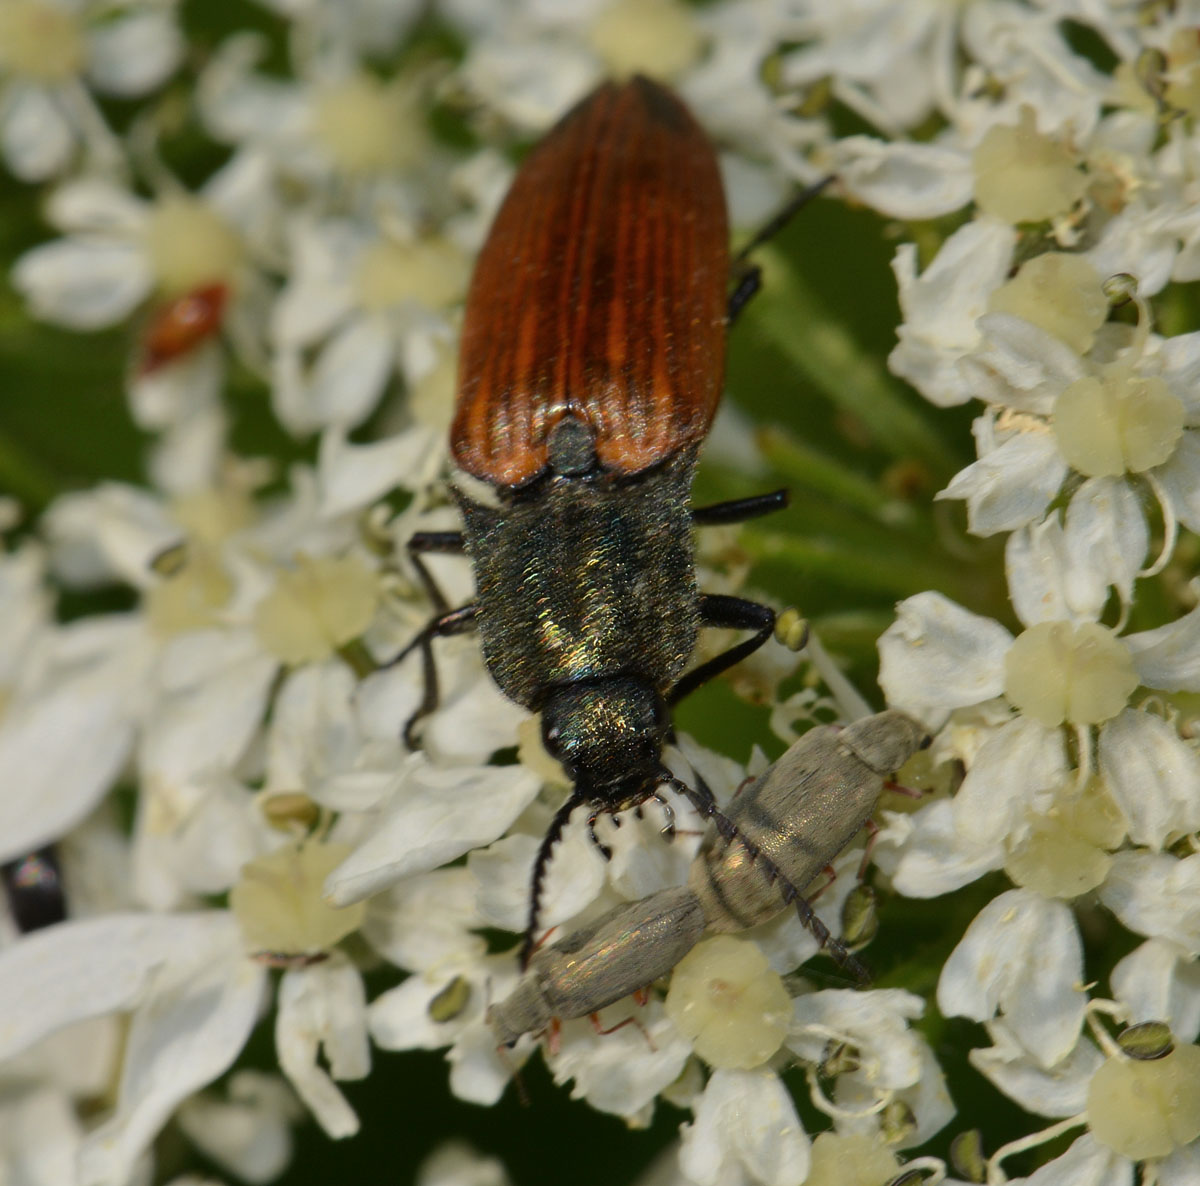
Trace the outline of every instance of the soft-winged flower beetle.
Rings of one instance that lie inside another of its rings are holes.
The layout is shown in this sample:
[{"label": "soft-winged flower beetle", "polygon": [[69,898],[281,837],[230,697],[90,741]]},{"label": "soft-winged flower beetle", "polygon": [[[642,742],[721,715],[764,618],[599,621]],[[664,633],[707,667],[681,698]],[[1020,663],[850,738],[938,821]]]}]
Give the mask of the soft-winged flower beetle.
[{"label": "soft-winged flower beetle", "polygon": [[861,976],[861,968],[821,923],[794,887],[806,887],[850,842],[873,813],[886,779],[929,740],[925,728],[901,712],[891,710],[860,720],[843,729],[823,725],[810,730],[760,776],[733,799],[691,864],[687,883],[617,907],[554,944],[536,951],[512,994],[488,1010],[488,1021],[500,1045],[511,1045],[525,1032],[542,1032],[552,1023],[590,1015],[668,974],[707,932],[739,932],[766,922],[794,903],[802,920],[841,963]]},{"label": "soft-winged flower beetle", "polygon": [[[664,87],[637,75],[624,84],[605,83],[571,110],[532,151],[519,169],[482,248],[468,293],[460,349],[457,403],[450,436],[451,453],[463,476],[454,492],[465,530],[416,534],[408,544],[418,575],[440,612],[395,661],[418,648],[424,661],[425,695],[405,734],[438,703],[431,640],[477,628],[489,672],[506,696],[541,716],[543,743],[571,777],[574,791],[553,819],[535,859],[522,964],[529,959],[548,859],[574,809],[586,805],[593,841],[595,818],[655,799],[671,812],[657,788],[667,783],[709,817],[717,810],[708,787],[681,784],[662,764],[675,702],[765,644],[775,625],[773,609],[738,597],[701,593],[696,584],[692,527],[742,521],[785,506],[785,490],[694,510],[688,505],[697,456],[722,392],[726,326],[758,287],[758,272],[745,255],[816,191],[803,193],[730,263],[725,199],[714,149],[683,103]],[[422,562],[422,554],[464,552],[474,564],[476,601],[451,609]],[[754,631],[751,637],[687,671],[702,626]]]},{"label": "soft-winged flower beetle", "polygon": [[138,371],[141,376],[149,375],[189,354],[220,331],[229,297],[228,287],[220,282],[198,286],[162,304],[153,311],[142,335]]}]

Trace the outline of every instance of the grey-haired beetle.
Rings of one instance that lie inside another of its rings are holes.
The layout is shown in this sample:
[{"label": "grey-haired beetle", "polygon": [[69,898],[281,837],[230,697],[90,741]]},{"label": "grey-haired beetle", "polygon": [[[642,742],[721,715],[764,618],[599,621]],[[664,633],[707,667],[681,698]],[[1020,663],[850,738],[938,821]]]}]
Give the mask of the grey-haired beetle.
[{"label": "grey-haired beetle", "polygon": [[535,953],[512,995],[490,1008],[487,1018],[500,1044],[511,1044],[526,1032],[541,1032],[555,1019],[567,1020],[591,1014],[666,975],[708,931],[737,931],[760,925],[794,904],[802,920],[843,963],[855,968],[853,958],[835,941],[794,887],[804,887],[847,846],[874,810],[885,780],[929,740],[923,727],[902,712],[891,710],[858,721],[843,729],[825,726],[812,729],[733,800],[692,862],[687,883],[617,907],[558,942]]}]

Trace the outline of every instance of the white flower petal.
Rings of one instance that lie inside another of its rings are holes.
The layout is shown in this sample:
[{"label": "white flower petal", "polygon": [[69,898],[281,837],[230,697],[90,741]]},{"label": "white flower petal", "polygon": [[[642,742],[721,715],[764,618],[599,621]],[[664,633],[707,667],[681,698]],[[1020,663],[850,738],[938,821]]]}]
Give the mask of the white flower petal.
[{"label": "white flower petal", "polygon": [[82,235],[111,233],[111,240],[132,240],[144,230],[151,208],[148,202],[134,195],[130,190],[102,176],[86,176],[66,181],[54,189],[47,202],[46,215],[51,224],[63,232],[76,232]]},{"label": "white flower petal", "polygon": [[421,1164],[417,1171],[415,1186],[511,1186],[511,1182],[501,1162],[496,1158],[482,1156],[468,1145],[457,1141],[451,1141],[435,1149]]},{"label": "white flower petal", "polygon": [[394,366],[394,346],[382,319],[361,317],[350,320],[327,341],[318,353],[307,386],[307,415],[310,428],[338,425],[348,429],[357,426],[370,414],[382,393]]},{"label": "white flower petal", "polygon": [[1169,1156],[1157,1164],[1159,1186],[1198,1186],[1200,1182],[1200,1146],[1195,1140],[1191,1144],[1178,1148]]},{"label": "white flower petal", "polygon": [[281,791],[305,789],[329,774],[354,769],[363,751],[363,741],[354,712],[355,677],[341,660],[330,660],[323,663],[307,665],[289,674],[273,701],[267,747],[267,768],[266,789]]},{"label": "white flower petal", "polygon": [[288,225],[288,240],[293,263],[289,282],[280,294],[272,313],[272,336],[283,351],[301,352],[334,331],[338,325],[356,306],[352,282],[353,268],[365,245],[362,228],[353,223],[332,220],[316,224],[309,218],[297,218]]},{"label": "white flower petal", "polygon": [[122,615],[90,618],[61,629],[53,642],[54,654],[38,689],[15,699],[0,723],[0,775],[5,791],[0,797],[0,861],[8,860],[57,839],[89,813],[123,768],[133,743],[134,731],[147,683],[152,651],[141,621]]},{"label": "white flower petal", "polygon": [[1054,790],[1068,774],[1063,730],[1047,728],[1028,718],[1016,716],[983,745],[952,802],[955,827],[969,849],[980,850],[992,844],[1017,837],[1024,825],[1027,812],[1036,807],[1049,808],[1045,792]]},{"label": "white flower petal", "polygon": [[302,89],[292,81],[253,74],[253,68],[269,51],[269,42],[261,34],[237,32],[227,37],[215,49],[200,75],[195,95],[200,115],[210,133],[225,143],[237,143],[254,138],[272,141],[277,138],[290,139],[298,131],[304,110]]},{"label": "white flower petal", "polygon": [[[276,180],[276,163],[263,152],[242,148],[204,182],[199,194],[249,242],[272,242],[277,234],[278,211],[275,202],[269,198]],[[266,307],[262,311],[265,318]]]},{"label": "white flower petal", "polygon": [[[434,998],[454,980],[455,976],[463,974],[460,962],[454,961],[443,967],[410,976],[397,987],[387,990],[373,1001],[368,1008],[368,1023],[371,1037],[377,1046],[386,1050],[439,1049],[450,1045],[460,1037],[467,1023],[481,1013],[475,1001],[469,1002],[470,1017],[454,1018],[447,1022],[436,1022],[430,1015],[430,1005]],[[479,987],[468,978],[472,997]]]},{"label": "white flower petal", "polygon": [[[604,841],[611,848],[612,856],[607,863],[607,878],[619,894],[630,900],[642,898],[667,886],[679,885],[686,881],[691,862],[704,835],[705,824],[686,800],[674,799],[676,834],[669,839],[662,833],[667,822],[664,814],[654,802],[643,805],[640,814],[635,810],[609,816],[606,824],[597,823]],[[572,862],[586,859],[580,854],[571,858]]]},{"label": "white flower petal", "polygon": [[1057,512],[1040,523],[1030,523],[1010,536],[1006,552],[1006,565],[1010,595],[1019,618],[1026,626],[1045,621],[1098,621],[1113,585],[1127,603],[1132,596],[1133,583],[1144,563],[1149,538],[1148,529],[1137,495],[1125,480],[1114,478],[1092,478],[1082,484],[1071,499],[1064,528]]},{"label": "white flower petal", "polygon": [[1160,939],[1150,939],[1121,960],[1113,970],[1110,979],[1115,997],[1129,1009],[1131,1022],[1158,1020],[1169,1024],[1176,1039],[1182,1042],[1194,1042],[1200,1032],[1200,963],[1174,944]]},{"label": "white flower petal", "polygon": [[556,1083],[563,1084],[573,1079],[572,1098],[585,1100],[595,1110],[632,1118],[654,1101],[658,1094],[678,1078],[691,1054],[691,1045],[667,1018],[661,1000],[655,999],[642,1006],[629,1001],[620,1002],[601,1012],[601,1027],[608,1030],[630,1016],[637,1022],[598,1036],[588,1018],[563,1024],[558,1053],[548,1058]]},{"label": "white flower petal", "polygon": [[4,1107],[0,1111],[0,1145],[5,1182],[28,1186],[74,1186],[77,1181],[77,1158],[83,1135],[83,1126],[76,1112],[76,1105],[64,1091],[55,1088],[30,1086],[22,1090],[6,1084]]},{"label": "white flower petal", "polygon": [[903,219],[935,218],[961,208],[971,199],[974,183],[969,157],[961,151],[936,145],[911,142],[889,142],[861,135],[842,138],[833,145],[834,170],[847,193],[886,215]]},{"label": "white flower petal", "polygon": [[[300,1096],[329,1136],[338,1139],[356,1134],[360,1122],[333,1081],[364,1079],[370,1068],[365,996],[360,974],[348,961],[335,957],[328,961],[305,968],[288,970],[280,981],[275,1036],[280,1066]],[[323,1049],[329,1072],[317,1064],[318,1052]]]},{"label": "white flower petal", "polygon": [[0,106],[0,149],[11,172],[20,180],[30,183],[45,181],[66,168],[76,147],[76,137],[70,123],[59,109],[50,92],[42,86],[11,85]]},{"label": "white flower petal", "polygon": [[1080,616],[1085,621],[1096,621],[1106,599],[1107,590],[1096,588],[1084,579],[1088,576],[1087,570],[1077,571],[1067,553],[1065,536],[1059,514],[1055,513],[1043,521],[1022,525],[1010,535],[1005,548],[1005,567],[1011,602],[1019,618],[1026,626],[1045,621],[1077,620],[1068,598],[1068,586],[1074,583],[1087,597]]},{"label": "white flower petal", "polygon": [[793,1027],[786,1044],[804,1059],[819,1064],[822,1060],[832,1032],[844,1039],[862,1054],[856,1077],[878,1090],[904,1089],[916,1083],[922,1067],[921,1039],[907,1024],[921,1017],[924,1011],[924,1001],[919,997],[901,989],[878,989],[869,991],[827,990],[799,995],[793,1002]]},{"label": "white flower petal", "polygon": [[695,1108],[695,1121],[683,1127],[679,1165],[685,1177],[701,1186],[721,1186],[729,1181],[741,1181],[740,1170],[752,1181],[767,1186],[801,1186],[809,1172],[811,1143],[800,1123],[790,1095],[775,1073],[760,1071],[714,1070]]},{"label": "white flower petal", "polygon": [[983,342],[970,358],[970,372],[977,385],[976,394],[988,402],[1042,415],[1050,414],[1056,397],[1067,386],[1087,373],[1079,356],[1066,344],[1045,330],[1014,314],[996,312],[983,315],[978,323]]},{"label": "white flower petal", "polygon": [[453,959],[479,960],[485,953],[487,945],[483,937],[473,932],[487,924],[477,907],[479,883],[470,866],[445,868],[409,877],[370,901],[362,932],[372,947],[392,963],[409,971],[432,970]]},{"label": "white flower petal", "polygon": [[498,1102],[513,1074],[512,1062],[497,1049],[494,1035],[489,1027],[479,1021],[465,1029],[446,1056],[451,1068],[449,1082],[452,1093],[464,1101],[487,1107]]},{"label": "white flower petal", "polygon": [[0,953],[0,1060],[5,1060],[74,1022],[134,1008],[147,992],[151,977],[162,964],[183,959],[194,944],[208,949],[236,933],[236,925],[226,912],[213,912],[194,915],[113,914],[85,920],[71,920],[31,934]]},{"label": "white flower petal", "polygon": [[185,782],[198,774],[229,771],[241,758],[260,725],[269,691],[279,666],[277,659],[262,653],[250,631],[213,631],[196,631],[173,640],[164,655],[160,669],[163,686],[147,722],[138,760],[144,777],[154,783]]},{"label": "white flower petal", "polygon": [[969,1061],[998,1088],[1026,1110],[1040,1116],[1063,1118],[1081,1113],[1086,1107],[1088,1087],[1093,1074],[1106,1058],[1091,1041],[1080,1040],[1065,1058],[1047,1069],[1026,1051],[1002,1021],[988,1022],[988,1030],[994,1044],[989,1048],[978,1048],[969,1052]]},{"label": "white flower petal", "polygon": [[1027,1178],[1013,1180],[1013,1186],[1134,1186],[1134,1163],[1120,1154],[1096,1142],[1089,1132],[1079,1137],[1065,1153],[1044,1165]]},{"label": "white flower petal", "polygon": [[1160,628],[1125,636],[1124,640],[1134,657],[1135,666],[1142,683],[1149,687],[1167,691],[1200,691],[1200,607]]},{"label": "white flower petal", "polygon": [[1097,582],[1115,587],[1127,602],[1132,598],[1133,583],[1144,563],[1149,540],[1148,528],[1138,496],[1128,482],[1117,478],[1092,478],[1084,482],[1072,497],[1066,516],[1067,546],[1076,568],[1082,571],[1091,569]]},{"label": "white flower petal", "polygon": [[0,685],[6,689],[6,696],[11,697],[24,664],[34,645],[51,622],[53,601],[47,580],[45,551],[40,544],[30,539],[0,556]]},{"label": "white flower petal", "polygon": [[879,639],[881,667],[879,681],[891,706],[903,709],[931,726],[937,725],[949,709],[978,703],[1000,694],[1004,681],[1004,657],[1013,640],[1011,634],[996,622],[967,611],[939,593],[927,592],[909,598],[897,605],[897,620]]},{"label": "white flower petal", "polygon": [[150,269],[140,249],[130,244],[74,238],[55,240],[27,252],[17,260],[12,273],[12,283],[29,303],[36,317],[76,330],[90,330],[108,327],[124,319],[149,294],[151,287]]},{"label": "white flower petal", "polygon": [[251,799],[245,786],[231,777],[216,774],[196,777],[183,784],[143,784],[135,818],[132,890],[137,903],[159,911],[175,908],[198,894],[221,894],[235,883],[244,864],[262,853],[262,823],[251,810]]},{"label": "white flower petal", "polygon": [[[127,379],[126,387],[131,412],[138,426],[154,433],[181,427],[218,409],[225,377],[225,365],[219,342],[208,341],[146,374],[136,373]],[[166,489],[189,490],[188,486],[176,478]],[[198,484],[194,481],[189,489],[195,489]],[[192,469],[197,462],[189,459]]]},{"label": "white flower petal", "polygon": [[1166,853],[1122,852],[1116,855],[1108,877],[1098,891],[1102,901],[1130,930],[1148,937],[1166,939],[1178,945],[1191,954],[1200,954],[1200,853],[1181,860]]},{"label": "white flower petal", "polygon": [[330,876],[326,889],[333,905],[344,906],[367,897],[407,875],[431,870],[499,837],[533,799],[541,787],[537,776],[520,767],[492,768],[435,768],[421,755],[414,755],[403,785],[383,813],[373,834]]},{"label": "white flower petal", "polygon": [[342,427],[330,427],[321,438],[317,467],[322,517],[329,518],[363,509],[397,487],[413,490],[424,487],[433,477],[441,462],[440,433],[430,428],[417,426],[390,438],[362,445],[348,443]]},{"label": "white flower petal", "polygon": [[1163,489],[1172,510],[1181,523],[1194,532],[1200,532],[1200,432],[1193,429],[1184,432],[1175,451],[1165,464],[1154,471]]},{"label": "white flower petal", "polygon": [[925,398],[942,407],[965,403],[975,393],[959,362],[980,340],[976,321],[986,310],[988,297],[1007,277],[1015,240],[1013,228],[994,220],[980,219],[965,224],[948,238],[928,268],[918,277],[916,247],[907,243],[898,248],[892,266],[897,279],[904,321],[897,331],[899,343],[888,358],[890,370],[909,381]]},{"label": "white flower petal", "polygon": [[137,97],[160,85],[176,67],[183,53],[184,44],[173,13],[167,10],[148,10],[120,13],[112,19],[92,26],[88,34],[88,78],[99,90],[124,98]]},{"label": "white flower petal", "polygon": [[[915,1082],[910,1086],[896,1091],[892,1097],[907,1106],[916,1124],[896,1140],[896,1149],[912,1148],[925,1143],[953,1119],[956,1109],[947,1089],[944,1074],[929,1046],[920,1035],[915,1035],[919,1067]],[[858,1073],[839,1075],[833,1099],[839,1107],[846,1108],[852,1115],[839,1121],[838,1132],[873,1136],[879,1132],[879,1122],[875,1110],[880,1098],[879,1093]]]},{"label": "white flower petal", "polygon": [[951,892],[1002,866],[1005,858],[1001,836],[992,837],[987,846],[968,847],[956,824],[952,800],[936,800],[911,814],[884,812],[885,821],[875,852],[875,862],[889,875],[896,890],[907,897],[928,898]]},{"label": "white flower petal", "polygon": [[1139,294],[1144,297],[1154,296],[1167,284],[1179,247],[1178,233],[1168,225],[1160,208],[1148,208],[1140,202],[1133,202],[1107,221],[1095,245],[1082,254],[1102,277],[1128,272],[1137,278]]},{"label": "white flower petal", "polygon": [[1172,336],[1161,341],[1159,352],[1163,365],[1163,377],[1173,392],[1185,405],[1186,423],[1195,424],[1200,417],[1200,332]]},{"label": "white flower petal", "polygon": [[252,1070],[240,1070],[229,1077],[227,1098],[205,1093],[184,1102],[175,1116],[180,1129],[206,1156],[241,1180],[257,1185],[272,1182],[282,1174],[291,1160],[292,1150],[291,1124],[297,1119],[298,1108],[294,1095],[279,1076]]},{"label": "white flower petal", "polygon": [[[450,763],[483,762],[499,749],[512,746],[516,742],[517,727],[528,715],[528,711],[502,694],[491,679],[481,678],[478,673],[479,658],[477,649],[470,662],[453,667],[440,666],[439,673],[442,678],[442,707],[427,720],[422,739],[432,759]],[[477,640],[467,640],[470,645],[477,648]]]},{"label": "white flower petal", "polygon": [[[532,868],[541,839],[527,834],[502,838],[486,849],[473,851],[468,857],[468,867],[477,884],[477,907],[489,925],[519,933],[524,931],[528,915]],[[606,862],[588,836],[581,812],[566,830],[554,850],[547,870],[541,900],[540,924],[544,930],[573,918],[594,901],[605,883],[607,875]]]},{"label": "white flower petal", "polygon": [[984,536],[1013,530],[1042,516],[1061,486],[1068,469],[1050,432],[1016,432],[958,473],[936,497],[940,499],[961,498],[967,501],[969,530],[974,534]]},{"label": "white flower petal", "polygon": [[42,521],[52,549],[55,571],[63,580],[76,585],[106,584],[115,580],[143,590],[155,581],[150,563],[167,547],[179,542],[181,532],[161,499],[148,491],[120,483],[104,482],[86,490],[57,497]]},{"label": "white flower petal", "polygon": [[193,933],[192,949],[174,963],[163,966],[151,984],[149,996],[136,1009],[126,1045],[116,1113],[87,1137],[80,1155],[80,1186],[107,1186],[109,1182],[126,1180],[135,1164],[181,1101],[225,1072],[240,1053],[258,1017],[267,972],[242,954],[241,936],[231,916],[225,915],[227,931],[223,945],[205,947],[198,941],[206,937],[203,916],[191,916],[191,925],[181,925],[187,916],[170,918],[184,935]]},{"label": "white flower petal", "polygon": [[1002,1009],[1015,1036],[1044,1067],[1051,1067],[1074,1047],[1083,1018],[1086,995],[1078,987],[1083,981],[1082,946],[1071,910],[1061,902],[1044,900],[1029,891],[1015,890],[1002,893],[980,912],[944,965],[937,990],[937,1003],[943,1014],[988,1022]]},{"label": "white flower petal", "polygon": [[1160,850],[1171,838],[1200,828],[1200,758],[1195,749],[1183,742],[1172,725],[1155,715],[1129,708],[1100,728],[1098,746],[1100,769],[1110,790],[1129,823],[1129,838],[1136,844]]}]

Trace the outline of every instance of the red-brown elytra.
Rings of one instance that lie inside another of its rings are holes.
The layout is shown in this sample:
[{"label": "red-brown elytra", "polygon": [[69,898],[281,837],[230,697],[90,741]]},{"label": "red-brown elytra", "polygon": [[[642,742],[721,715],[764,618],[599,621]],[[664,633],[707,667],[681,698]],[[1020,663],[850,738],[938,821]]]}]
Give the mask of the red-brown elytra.
[{"label": "red-brown elytra", "polygon": [[216,334],[220,329],[229,293],[227,286],[220,282],[199,286],[163,304],[154,311],[143,334],[138,369],[140,375],[147,375],[182,357]]},{"label": "red-brown elytra", "polygon": [[[541,716],[542,741],[571,777],[574,791],[553,819],[535,860],[522,964],[532,949],[542,883],[552,850],[575,807],[585,805],[593,842],[596,817],[656,799],[673,819],[657,788],[667,784],[723,824],[708,786],[686,787],[661,761],[675,702],[768,641],[776,618],[769,606],[697,590],[692,535],[693,526],[741,521],[785,506],[785,490],[694,510],[688,503],[698,451],[711,423],[723,384],[726,326],[757,288],[758,273],[741,252],[731,267],[725,199],[714,149],[684,104],[667,89],[639,75],[624,84],[605,83],[571,110],[530,153],[518,172],[477,261],[466,304],[451,452],[462,472],[494,491],[484,502],[455,487],[464,531],[416,534],[408,544],[415,567],[439,613],[398,657],[422,651],[426,693],[404,736],[438,703],[432,639],[477,629],[488,670],[505,695]],[[421,553],[465,551],[474,565],[476,601],[450,609],[422,561]],[[701,626],[753,630],[753,636],[688,671]],[[812,195],[802,194],[750,244],[758,244]]]}]

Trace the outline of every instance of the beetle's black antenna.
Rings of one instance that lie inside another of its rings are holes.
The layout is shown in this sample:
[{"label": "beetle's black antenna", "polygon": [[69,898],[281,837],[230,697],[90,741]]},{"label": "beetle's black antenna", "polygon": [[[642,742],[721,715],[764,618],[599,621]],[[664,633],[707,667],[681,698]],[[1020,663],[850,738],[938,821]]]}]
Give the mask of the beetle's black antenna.
[{"label": "beetle's black antenna", "polygon": [[527,967],[536,945],[536,933],[540,911],[540,902],[546,870],[552,850],[559,840],[572,813],[577,806],[588,801],[574,788],[572,794],[555,814],[539,847],[535,860],[531,882],[529,910],[527,925],[519,954],[519,965],[522,971]]},{"label": "beetle's black antenna", "polygon": [[700,789],[691,787],[664,767],[660,772],[660,779],[688,800],[705,819],[711,821],[719,834],[727,843],[737,841],[745,848],[751,860],[760,867],[771,883],[776,885],[784,902],[794,905],[801,921],[833,959],[862,983],[868,983],[870,978],[865,966],[836,938],[816,915],[811,905],[777,865],[719,809],[712,792],[698,772],[694,774]]}]

